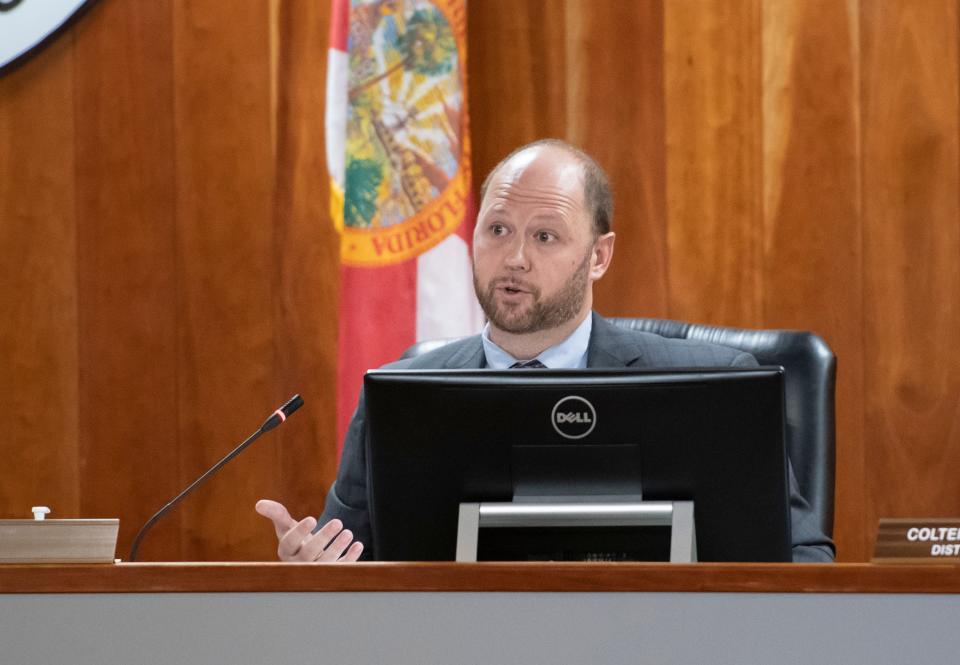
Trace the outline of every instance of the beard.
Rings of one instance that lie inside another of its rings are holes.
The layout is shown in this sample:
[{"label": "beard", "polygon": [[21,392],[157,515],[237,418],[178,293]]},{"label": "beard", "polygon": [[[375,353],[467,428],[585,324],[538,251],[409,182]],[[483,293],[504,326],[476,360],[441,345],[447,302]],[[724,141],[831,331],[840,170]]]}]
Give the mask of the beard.
[{"label": "beard", "polygon": [[[584,259],[564,286],[550,298],[542,299],[540,289],[520,279],[508,278],[491,279],[484,290],[480,285],[474,269],[474,288],[481,307],[491,324],[502,331],[513,334],[527,334],[559,327],[568,322],[580,313],[586,297],[591,252],[587,252]],[[498,305],[496,299],[496,287],[504,285],[515,285],[527,292],[533,301],[531,305],[525,307],[521,305]]]}]

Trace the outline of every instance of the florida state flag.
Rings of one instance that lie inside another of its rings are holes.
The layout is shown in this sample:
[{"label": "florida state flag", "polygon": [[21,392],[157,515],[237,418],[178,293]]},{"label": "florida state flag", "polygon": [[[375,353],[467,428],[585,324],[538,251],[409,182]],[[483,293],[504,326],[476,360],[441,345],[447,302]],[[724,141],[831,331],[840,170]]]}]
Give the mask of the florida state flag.
[{"label": "florida state flag", "polygon": [[341,443],[366,370],[391,361],[415,341],[467,335],[479,331],[483,318],[473,292],[469,245],[474,221],[471,181],[466,69],[466,0],[333,0],[327,91],[326,144],[331,183],[331,215],[341,234],[341,271],[337,405],[339,438]]}]

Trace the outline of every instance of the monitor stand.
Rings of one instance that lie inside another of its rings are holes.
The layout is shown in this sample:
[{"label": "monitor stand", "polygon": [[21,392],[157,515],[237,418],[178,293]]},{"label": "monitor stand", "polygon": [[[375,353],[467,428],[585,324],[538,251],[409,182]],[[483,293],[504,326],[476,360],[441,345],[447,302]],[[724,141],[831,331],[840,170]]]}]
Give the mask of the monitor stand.
[{"label": "monitor stand", "polygon": [[[670,527],[669,550],[669,561],[675,563],[688,563],[697,561],[694,519],[694,505],[692,501],[597,501],[597,497],[563,497],[562,500],[471,503],[460,503],[456,556],[456,561],[477,562],[481,529],[580,529]],[[608,560],[601,552],[597,560]],[[639,539],[642,535],[639,530],[636,535]],[[609,560],[620,560],[612,556]]]}]

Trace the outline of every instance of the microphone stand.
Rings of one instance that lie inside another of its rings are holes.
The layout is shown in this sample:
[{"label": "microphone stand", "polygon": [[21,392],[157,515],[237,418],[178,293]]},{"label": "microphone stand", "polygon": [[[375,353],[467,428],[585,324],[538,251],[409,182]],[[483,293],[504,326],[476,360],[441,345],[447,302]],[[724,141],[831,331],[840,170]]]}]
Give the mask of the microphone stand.
[{"label": "microphone stand", "polygon": [[152,516],[139,531],[133,542],[128,560],[134,563],[141,542],[148,531],[156,522],[201,484],[261,436],[284,422],[288,416],[302,406],[303,401],[298,393],[278,409],[265,421],[261,427],[234,449],[215,464]]}]

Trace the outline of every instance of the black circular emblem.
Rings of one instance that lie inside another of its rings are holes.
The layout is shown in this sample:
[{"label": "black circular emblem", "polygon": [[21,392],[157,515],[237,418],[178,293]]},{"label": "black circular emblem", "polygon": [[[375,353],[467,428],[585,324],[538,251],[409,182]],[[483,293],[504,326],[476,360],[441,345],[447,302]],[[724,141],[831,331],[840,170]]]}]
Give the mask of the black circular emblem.
[{"label": "black circular emblem", "polygon": [[551,423],[558,434],[569,439],[579,439],[585,437],[593,431],[597,419],[596,412],[592,404],[584,398],[577,396],[568,396],[559,400],[552,409],[551,416]]}]

